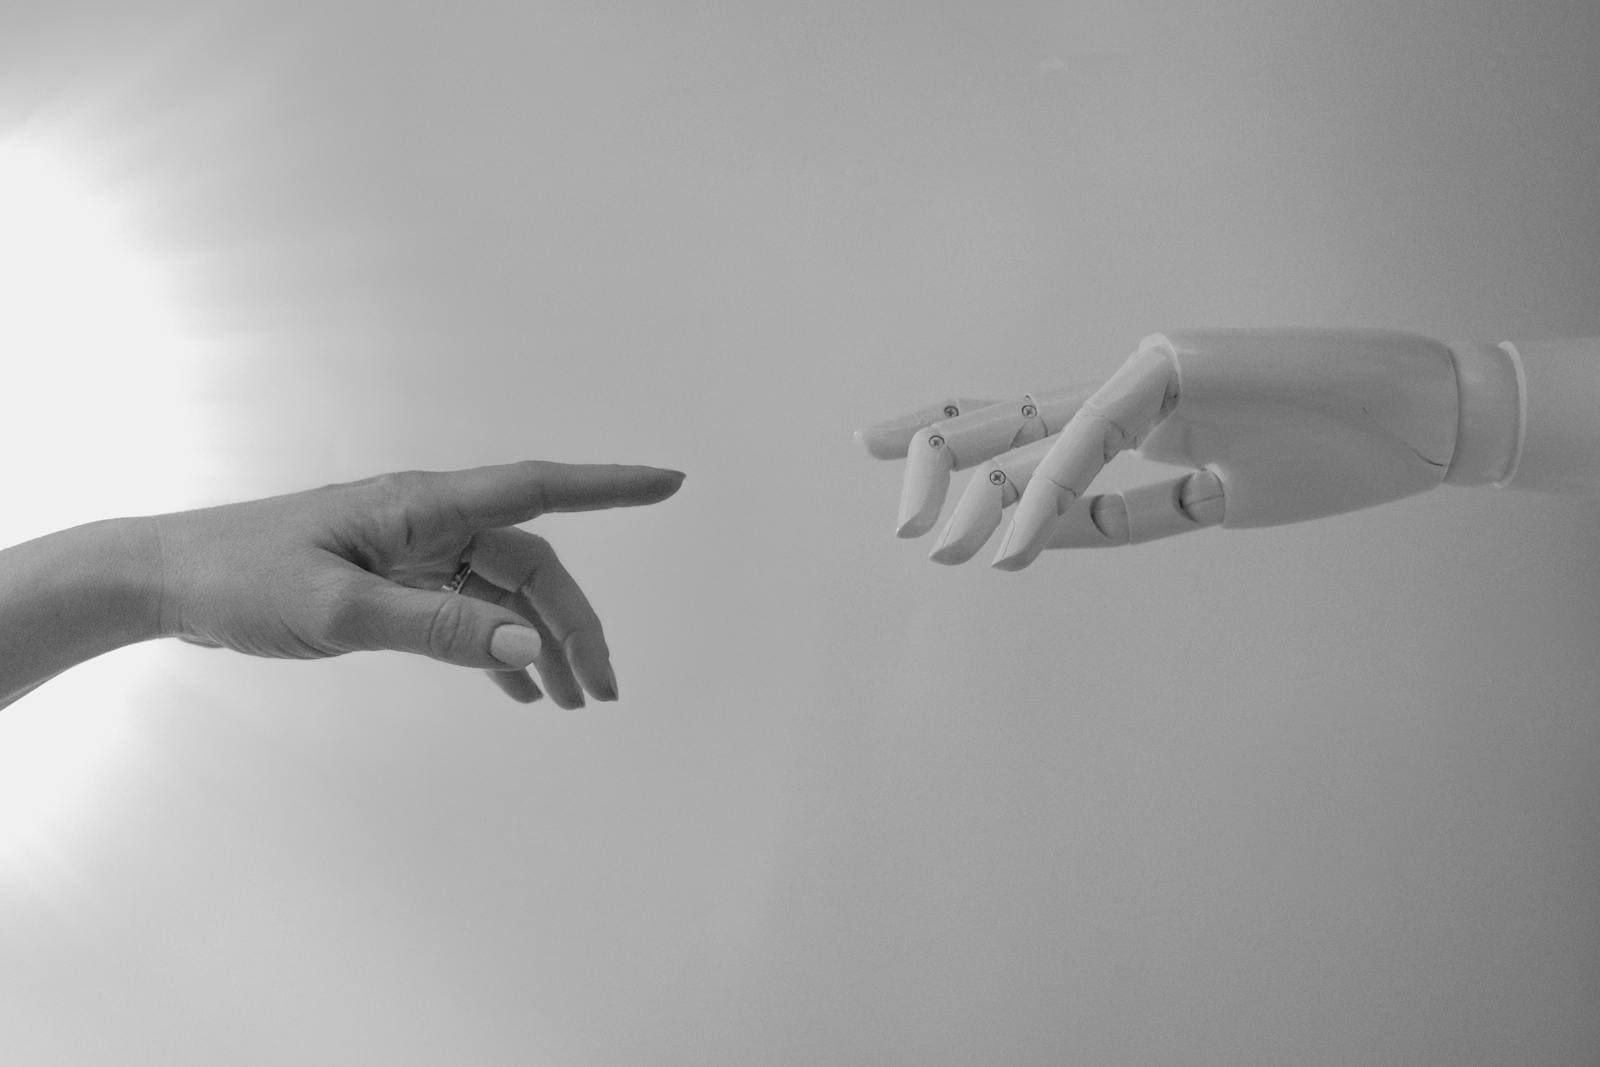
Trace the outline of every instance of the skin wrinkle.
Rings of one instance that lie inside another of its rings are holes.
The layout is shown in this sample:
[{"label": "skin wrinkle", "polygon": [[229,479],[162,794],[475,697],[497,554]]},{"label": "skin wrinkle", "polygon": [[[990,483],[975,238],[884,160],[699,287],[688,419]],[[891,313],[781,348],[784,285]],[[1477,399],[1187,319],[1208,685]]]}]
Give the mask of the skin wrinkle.
[{"label": "skin wrinkle", "polygon": [[437,605],[429,620],[427,638],[427,646],[435,657],[439,657],[453,647],[465,621],[460,599],[455,595],[446,595]]}]

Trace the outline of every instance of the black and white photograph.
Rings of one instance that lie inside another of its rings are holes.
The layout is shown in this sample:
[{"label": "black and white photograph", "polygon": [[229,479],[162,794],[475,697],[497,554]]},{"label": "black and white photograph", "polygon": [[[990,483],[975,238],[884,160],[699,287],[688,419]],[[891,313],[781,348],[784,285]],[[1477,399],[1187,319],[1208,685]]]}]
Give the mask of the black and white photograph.
[{"label": "black and white photograph", "polygon": [[1600,1063],[1600,5],[1593,0],[887,0],[715,3],[710,0],[0,0],[0,1051],[3,1067],[1301,1067],[1559,1067]]}]

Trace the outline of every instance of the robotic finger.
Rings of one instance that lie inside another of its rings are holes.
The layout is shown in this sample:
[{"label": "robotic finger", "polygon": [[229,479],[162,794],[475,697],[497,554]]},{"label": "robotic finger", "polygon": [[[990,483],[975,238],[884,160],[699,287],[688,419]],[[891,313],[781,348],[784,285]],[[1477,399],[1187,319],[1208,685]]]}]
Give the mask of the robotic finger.
[{"label": "robotic finger", "polygon": [[1225,513],[1225,494],[1218,475],[1210,471],[1200,471],[1166,481],[1138,487],[1125,492],[1097,494],[1079,501],[1060,518],[1046,546],[1050,549],[1110,547],[1137,544],[1220,525]]},{"label": "robotic finger", "polygon": [[856,431],[854,437],[875,458],[888,460],[904,458],[912,438],[922,429],[940,420],[956,418],[961,415],[1000,402],[995,399],[977,399],[959,398],[944,401],[910,413],[885,420]]},{"label": "robotic finger", "polygon": [[1004,510],[1020,498],[1035,470],[1054,442],[1044,438],[993,459],[975,471],[929,558],[941,564],[957,564],[967,561],[979,550],[1001,523]]},{"label": "robotic finger", "polygon": [[1004,570],[1019,570],[1031,563],[1046,546],[1057,523],[1111,459],[1120,452],[1136,445],[1177,403],[1177,379],[1170,352],[1160,347],[1141,347],[1104,386],[1087,399],[1053,443],[1022,495],[993,565]]},{"label": "robotic finger", "polygon": [[1017,401],[997,403],[949,420],[938,421],[916,433],[909,443],[896,533],[901,537],[917,537],[931,529],[947,496],[950,472],[966,468],[1041,439],[1067,425],[1092,390],[1083,386],[1026,396]]}]

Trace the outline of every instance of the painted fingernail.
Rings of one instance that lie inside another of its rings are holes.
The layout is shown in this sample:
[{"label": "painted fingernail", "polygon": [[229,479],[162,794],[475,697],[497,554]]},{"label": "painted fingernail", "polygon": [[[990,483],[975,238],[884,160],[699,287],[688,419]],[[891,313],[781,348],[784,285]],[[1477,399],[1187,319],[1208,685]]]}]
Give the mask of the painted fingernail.
[{"label": "painted fingernail", "polygon": [[490,652],[493,657],[510,667],[525,667],[539,655],[542,645],[538,632],[528,627],[507,624],[496,628],[491,637]]}]

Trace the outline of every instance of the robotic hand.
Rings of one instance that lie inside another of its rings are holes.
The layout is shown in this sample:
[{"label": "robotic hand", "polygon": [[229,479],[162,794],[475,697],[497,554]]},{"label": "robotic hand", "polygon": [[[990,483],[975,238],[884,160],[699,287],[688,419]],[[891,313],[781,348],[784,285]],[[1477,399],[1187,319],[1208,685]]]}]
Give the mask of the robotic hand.
[{"label": "robotic hand", "polygon": [[[1026,396],[1017,401],[953,400],[857,431],[857,437],[876,458],[906,458],[898,534],[910,538],[929,532],[940,514],[952,472],[979,465],[930,556],[949,565],[969,560],[1000,525],[1005,507],[1017,505],[993,564],[1011,571],[1031,564],[1044,549],[1134,544],[1212,526],[1251,527],[1303,521],[1389,502],[1442,485],[1525,487],[1600,495],[1600,339],[1522,344],[1444,343],[1408,333],[1364,329],[1286,330],[1209,329],[1151,335],[1106,383]],[[1179,477],[1120,493],[1084,494],[1104,466],[1124,450],[1191,470]]]}]

